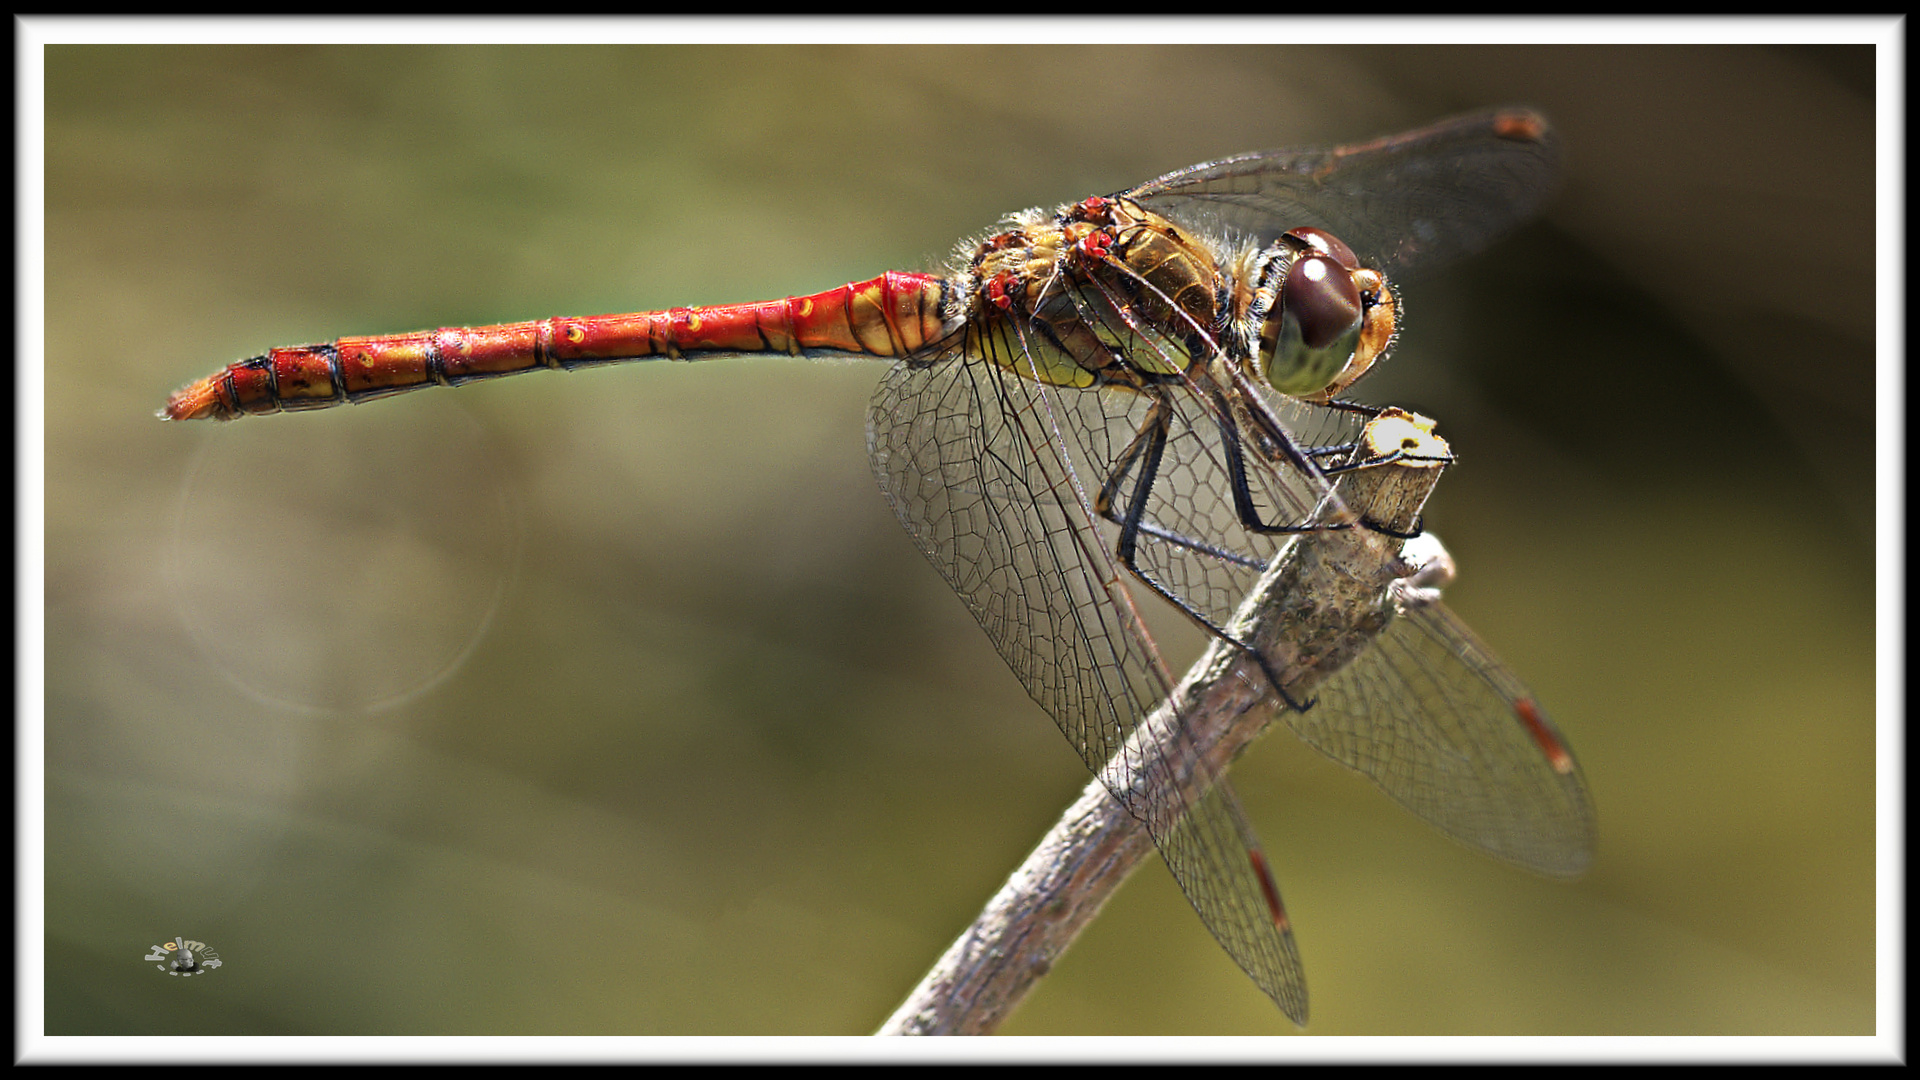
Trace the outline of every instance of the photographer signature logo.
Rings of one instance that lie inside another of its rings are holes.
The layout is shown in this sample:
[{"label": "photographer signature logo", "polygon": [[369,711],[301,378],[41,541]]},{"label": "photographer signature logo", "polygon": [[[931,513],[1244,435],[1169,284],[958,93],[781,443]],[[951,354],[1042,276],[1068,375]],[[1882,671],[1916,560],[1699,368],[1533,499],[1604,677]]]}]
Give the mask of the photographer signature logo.
[{"label": "photographer signature logo", "polygon": [[187,976],[200,975],[222,966],[219,956],[203,942],[180,938],[176,938],[170,942],[152,946],[145,960],[153,962],[158,969],[172,976]]}]

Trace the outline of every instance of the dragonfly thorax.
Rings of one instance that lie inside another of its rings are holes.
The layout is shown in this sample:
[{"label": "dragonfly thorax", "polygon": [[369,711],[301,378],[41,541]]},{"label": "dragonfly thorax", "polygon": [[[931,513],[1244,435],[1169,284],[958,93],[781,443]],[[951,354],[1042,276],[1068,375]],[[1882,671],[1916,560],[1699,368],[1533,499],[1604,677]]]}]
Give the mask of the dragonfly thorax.
[{"label": "dragonfly thorax", "polygon": [[1398,327],[1400,304],[1397,293],[1380,272],[1363,267],[1347,245],[1322,229],[1294,228],[1254,257],[1251,277],[1258,282],[1248,314],[1259,327],[1255,374],[1278,392],[1313,401],[1327,401],[1352,384],[1391,349]]},{"label": "dragonfly thorax", "polygon": [[1231,294],[1215,245],[1126,199],[1092,197],[1048,215],[1034,210],[1008,218],[1002,230],[977,244],[968,276],[974,299],[971,333],[989,356],[1027,378],[1054,385],[1139,384],[1179,377],[1221,353]]}]

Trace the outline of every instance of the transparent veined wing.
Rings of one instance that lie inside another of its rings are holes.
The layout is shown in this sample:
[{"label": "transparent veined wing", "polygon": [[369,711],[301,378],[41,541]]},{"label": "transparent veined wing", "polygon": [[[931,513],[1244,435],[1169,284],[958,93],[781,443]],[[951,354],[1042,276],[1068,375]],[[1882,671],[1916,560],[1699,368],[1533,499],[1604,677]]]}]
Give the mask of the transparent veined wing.
[{"label": "transparent veined wing", "polygon": [[1526,109],[1505,108],[1466,115],[1403,134],[1340,147],[1256,152],[1184,168],[1141,185],[1125,193],[1149,208],[1191,226],[1219,230],[1267,244],[1289,229],[1308,225],[1333,232],[1368,263],[1402,281],[1479,250],[1538,213],[1553,190],[1559,171],[1559,142],[1543,117]]},{"label": "transparent veined wing", "polygon": [[1438,598],[1421,602],[1397,601],[1394,619],[1366,651],[1319,687],[1316,704],[1305,712],[1285,712],[1285,720],[1306,743],[1366,776],[1399,804],[1461,843],[1534,872],[1557,877],[1577,876],[1590,865],[1596,843],[1594,814],[1582,773],[1567,741],[1525,685]]}]

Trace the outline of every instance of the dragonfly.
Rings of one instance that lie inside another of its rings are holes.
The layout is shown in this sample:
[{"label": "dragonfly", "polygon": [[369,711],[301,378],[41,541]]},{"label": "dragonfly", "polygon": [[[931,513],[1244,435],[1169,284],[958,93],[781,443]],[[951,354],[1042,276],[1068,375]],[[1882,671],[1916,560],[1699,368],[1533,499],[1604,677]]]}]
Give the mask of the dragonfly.
[{"label": "dragonfly", "polygon": [[175,391],[160,415],[174,421],[318,409],[540,369],[566,370],[645,359],[699,360],[768,354],[889,360],[867,416],[867,443],[879,485],[910,537],[963,601],[1020,681],[1106,787],[1150,833],[1182,890],[1225,951],[1297,1025],[1307,1022],[1306,984],[1291,926],[1264,852],[1223,775],[1201,785],[1129,781],[1194,768],[1193,761],[1129,761],[1134,736],[1175,683],[1142,613],[1145,603],[1165,603],[1210,635],[1252,652],[1294,732],[1457,841],[1534,872],[1567,878],[1585,870],[1594,852],[1594,813],[1570,745],[1525,685],[1414,576],[1380,597],[1386,630],[1311,695],[1293,690],[1230,627],[1235,605],[1293,536],[1375,527],[1340,501],[1336,476],[1386,459],[1351,461],[1360,427],[1382,410],[1342,396],[1393,349],[1404,320],[1398,282],[1477,251],[1537,213],[1556,181],[1559,142],[1544,117],[1523,108],[1497,108],[1358,144],[1242,154],[1180,170],[1114,194],[1010,214],[983,235],[961,242],[945,273],[892,271],[821,293],[769,301],[453,328],[270,349]]}]

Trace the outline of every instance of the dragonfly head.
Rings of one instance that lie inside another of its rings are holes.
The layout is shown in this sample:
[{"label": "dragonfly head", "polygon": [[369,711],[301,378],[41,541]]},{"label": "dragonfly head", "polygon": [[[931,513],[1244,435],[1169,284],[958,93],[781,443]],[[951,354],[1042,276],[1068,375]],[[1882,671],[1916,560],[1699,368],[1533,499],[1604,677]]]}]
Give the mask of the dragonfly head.
[{"label": "dragonfly head", "polygon": [[1363,268],[1352,250],[1335,236],[1317,228],[1303,227],[1290,230],[1264,252],[1265,262],[1251,313],[1260,323],[1257,374],[1275,391],[1312,401],[1327,401],[1354,382],[1390,349],[1396,332],[1400,307],[1397,294],[1379,271]]}]

